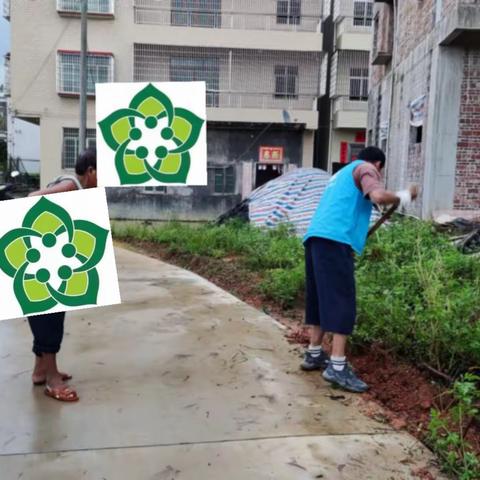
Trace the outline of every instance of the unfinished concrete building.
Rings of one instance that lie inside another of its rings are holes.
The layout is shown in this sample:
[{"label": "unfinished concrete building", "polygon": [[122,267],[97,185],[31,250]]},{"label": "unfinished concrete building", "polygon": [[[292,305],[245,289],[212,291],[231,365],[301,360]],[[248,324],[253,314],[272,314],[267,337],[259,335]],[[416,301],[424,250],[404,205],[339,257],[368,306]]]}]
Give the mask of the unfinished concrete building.
[{"label": "unfinished concrete building", "polygon": [[421,196],[414,209],[414,213],[425,218],[446,210],[476,210],[480,208],[480,0],[391,0],[376,2],[374,14],[374,33],[369,104],[368,142],[382,147],[388,152],[387,185],[393,189],[404,187],[408,182],[417,182],[421,187]]}]

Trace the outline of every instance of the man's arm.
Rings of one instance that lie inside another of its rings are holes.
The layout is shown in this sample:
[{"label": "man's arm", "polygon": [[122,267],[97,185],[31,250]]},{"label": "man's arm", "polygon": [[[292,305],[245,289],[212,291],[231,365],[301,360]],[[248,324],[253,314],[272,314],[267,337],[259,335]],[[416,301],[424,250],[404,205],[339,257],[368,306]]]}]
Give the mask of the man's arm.
[{"label": "man's arm", "polygon": [[418,189],[416,185],[413,185],[409,187],[409,189],[404,191],[395,193],[384,189],[376,189],[369,193],[370,200],[374,203],[378,205],[397,205],[402,202],[406,202],[411,201],[416,199],[418,195]]},{"label": "man's arm", "polygon": [[38,196],[56,193],[58,193],[76,190],[76,186],[73,181],[65,180],[55,185],[29,193],[28,197],[33,196]]}]

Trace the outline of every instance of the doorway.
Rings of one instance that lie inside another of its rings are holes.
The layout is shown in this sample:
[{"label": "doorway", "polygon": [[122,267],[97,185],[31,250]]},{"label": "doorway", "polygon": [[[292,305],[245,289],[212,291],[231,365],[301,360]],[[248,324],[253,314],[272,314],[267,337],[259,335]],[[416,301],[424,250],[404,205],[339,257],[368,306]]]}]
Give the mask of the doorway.
[{"label": "doorway", "polygon": [[277,164],[267,164],[257,163],[256,167],[255,184],[255,188],[258,188],[268,182],[282,175],[283,173],[283,165]]}]

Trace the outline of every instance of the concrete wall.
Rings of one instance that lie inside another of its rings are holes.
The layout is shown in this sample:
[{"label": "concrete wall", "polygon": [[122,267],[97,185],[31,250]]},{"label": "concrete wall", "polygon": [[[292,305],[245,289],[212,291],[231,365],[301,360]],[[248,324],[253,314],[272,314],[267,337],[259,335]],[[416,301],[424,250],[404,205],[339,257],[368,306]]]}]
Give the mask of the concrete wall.
[{"label": "concrete wall", "polygon": [[[454,208],[463,209],[480,208],[479,194],[480,188],[480,157],[477,153],[480,145],[475,139],[480,133],[480,124],[477,120],[480,109],[480,93],[477,88],[479,78],[478,49],[465,50],[465,46],[441,46],[446,15],[450,15],[456,3],[450,0],[439,2],[435,0],[401,0],[395,21],[397,29],[391,65],[373,67],[371,71],[371,90],[369,102],[369,142],[384,145],[381,141],[383,132],[387,131],[388,156],[387,173],[387,184],[390,189],[404,188],[408,183],[415,182],[422,186],[420,198],[412,212],[429,218],[435,211]],[[423,95],[427,96],[421,143],[416,143],[412,135],[409,102]]]},{"label": "concrete wall", "polygon": [[256,165],[258,161],[260,145],[284,147],[284,163],[286,171],[292,166],[312,166],[313,150],[313,132],[302,132],[302,130],[286,129],[273,126],[265,131],[264,126],[258,125],[253,128],[243,129],[239,128],[211,126],[207,129],[207,139],[209,166],[231,165],[235,170],[235,194],[219,194],[214,192],[214,186],[200,187],[168,187],[167,194],[147,192],[140,188],[114,188],[108,189],[109,208],[111,217],[116,219],[167,220],[173,219],[199,221],[212,220],[235,205],[254,188]]},{"label": "concrete wall", "polygon": [[192,188],[182,187],[181,193],[173,194],[149,194],[138,188],[128,188],[107,188],[107,195],[110,218],[114,219],[159,220],[174,220],[199,221],[212,220],[231,208],[241,201],[241,195],[211,195],[207,188],[199,187]]}]

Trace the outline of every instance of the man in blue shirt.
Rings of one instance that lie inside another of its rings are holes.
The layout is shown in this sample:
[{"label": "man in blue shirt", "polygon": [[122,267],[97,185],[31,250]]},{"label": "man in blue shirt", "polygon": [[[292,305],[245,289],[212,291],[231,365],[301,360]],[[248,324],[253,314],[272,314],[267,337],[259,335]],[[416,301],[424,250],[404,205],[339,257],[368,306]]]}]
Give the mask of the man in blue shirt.
[{"label": "man in blue shirt", "polygon": [[[384,205],[399,204],[405,206],[417,197],[417,189],[414,185],[408,190],[393,193],[384,189],[381,178],[381,173],[385,164],[385,154],[377,147],[368,147],[360,152],[358,160],[349,164],[332,177],[323,195],[304,238],[306,267],[306,324],[311,326],[310,344],[301,367],[305,371],[324,369],[323,378],[331,383],[349,391],[360,393],[368,389],[367,384],[357,377],[346,360],[345,352],[348,337],[353,331],[356,315],[355,281],[354,276],[354,252],[361,256],[366,243],[373,204]],[[330,359],[321,347],[323,338],[326,332],[333,333],[332,352]]]}]

